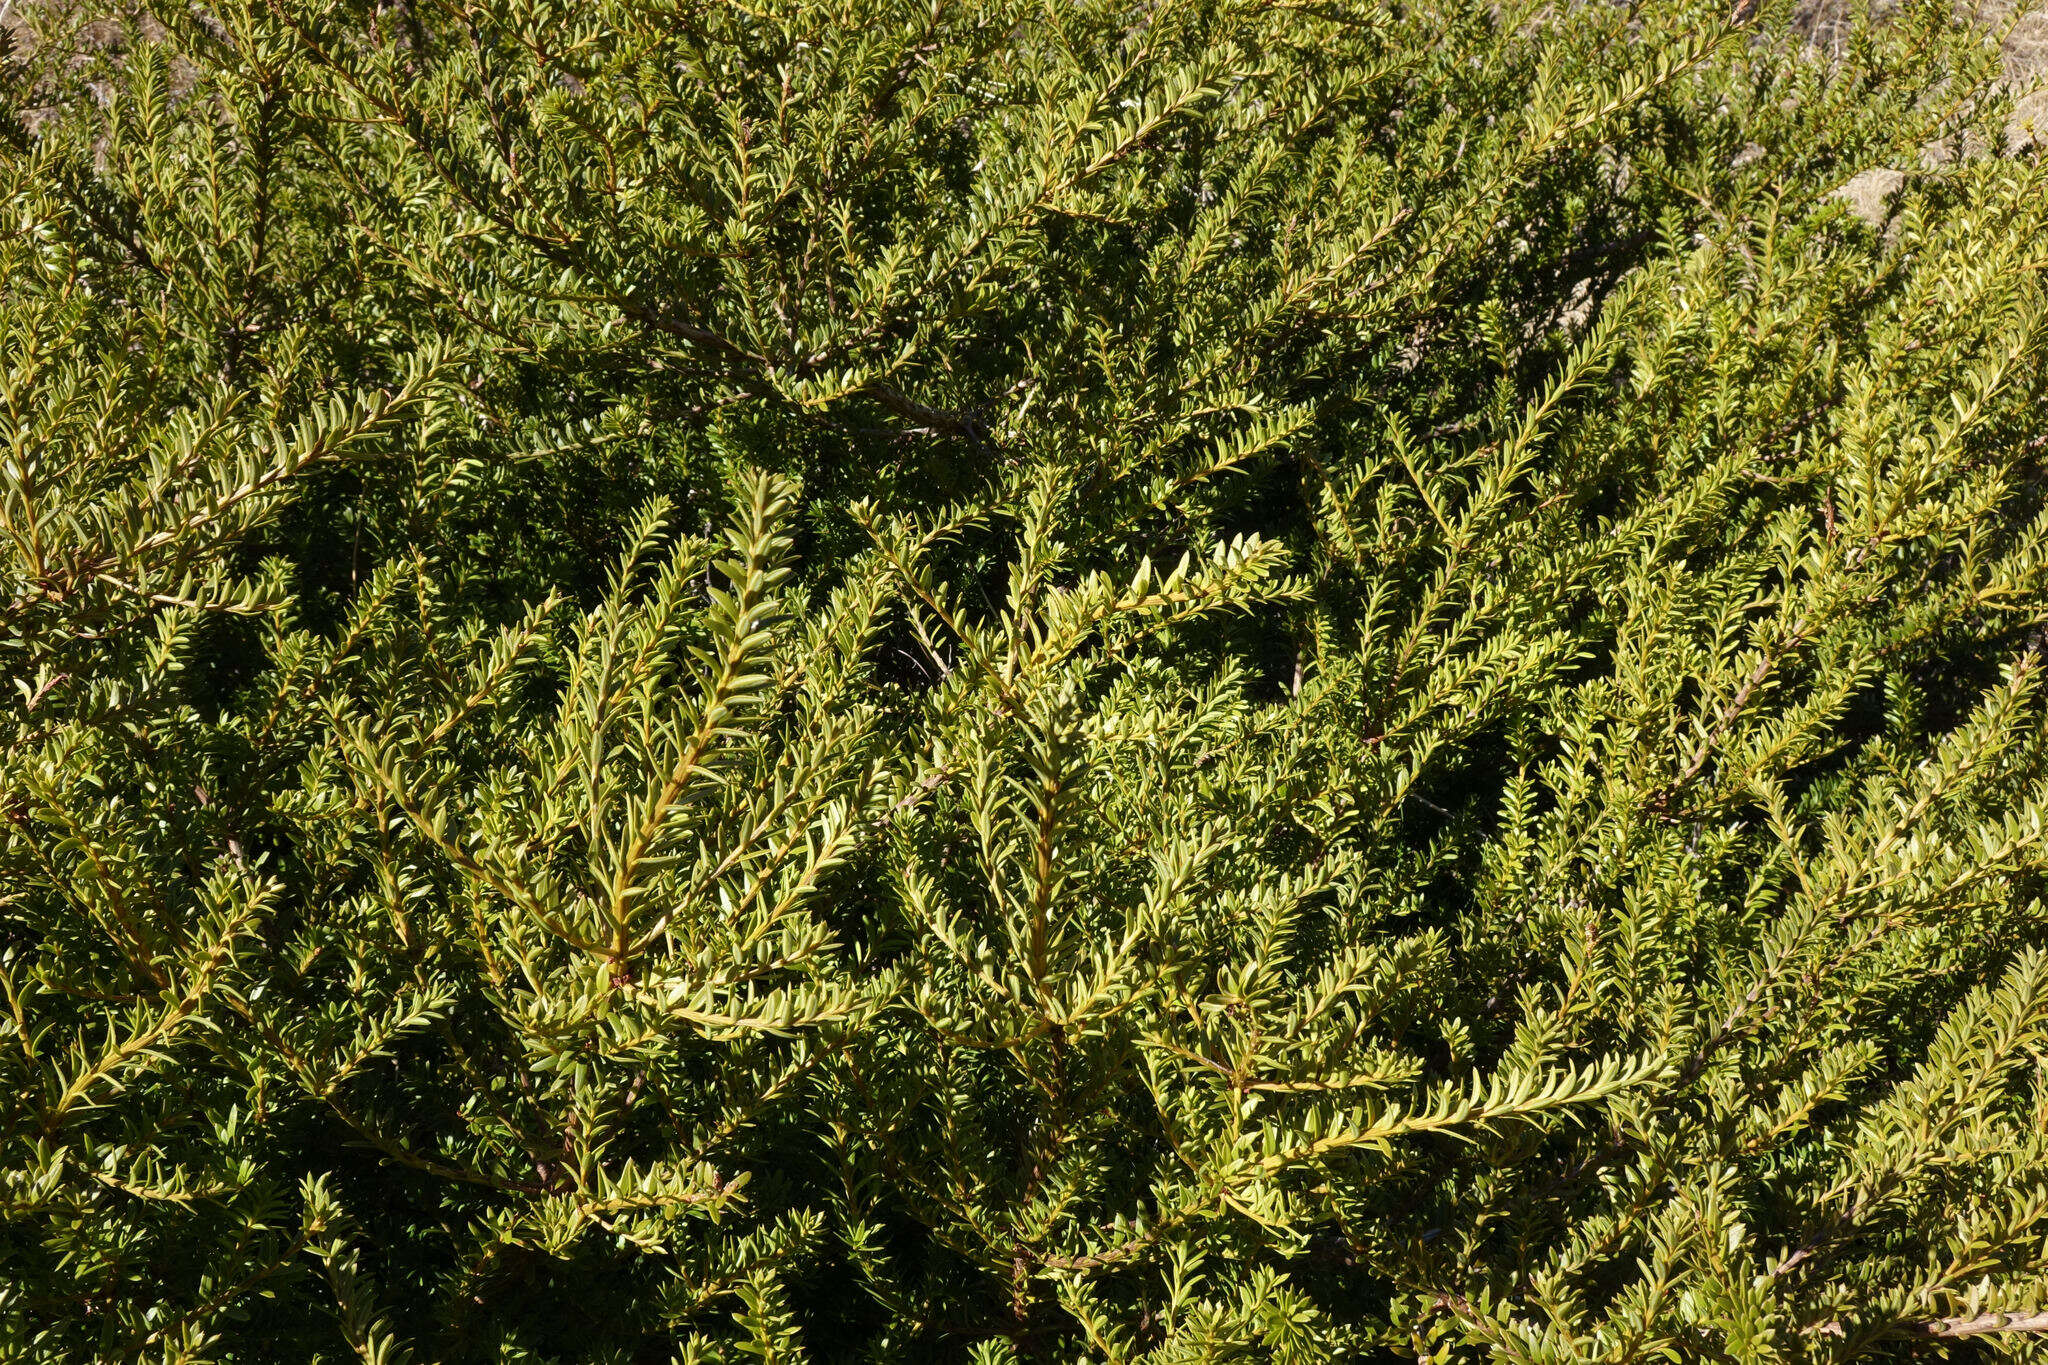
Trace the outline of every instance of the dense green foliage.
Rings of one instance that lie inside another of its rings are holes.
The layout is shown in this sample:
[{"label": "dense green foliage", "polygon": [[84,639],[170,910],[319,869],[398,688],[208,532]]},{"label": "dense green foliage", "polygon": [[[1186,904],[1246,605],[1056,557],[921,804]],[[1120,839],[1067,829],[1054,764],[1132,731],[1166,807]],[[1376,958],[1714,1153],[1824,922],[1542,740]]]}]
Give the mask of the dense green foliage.
[{"label": "dense green foliage", "polygon": [[[2039,1351],[2048,1294],[2048,164],[2008,123],[1996,36],[1923,2],[1816,50],[1780,8],[1344,0],[232,0],[146,15],[16,3],[0,134],[0,1354],[24,1361],[849,1361],[1834,1360]],[[1872,167],[1906,172],[1880,214],[1855,214],[1840,189]]]}]

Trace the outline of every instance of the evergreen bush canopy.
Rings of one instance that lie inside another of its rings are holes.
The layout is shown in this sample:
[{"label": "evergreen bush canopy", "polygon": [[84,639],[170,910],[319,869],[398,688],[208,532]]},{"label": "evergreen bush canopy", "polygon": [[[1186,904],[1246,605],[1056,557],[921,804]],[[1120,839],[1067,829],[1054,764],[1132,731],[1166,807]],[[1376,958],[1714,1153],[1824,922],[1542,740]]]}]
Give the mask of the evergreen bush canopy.
[{"label": "evergreen bush canopy", "polygon": [[216,0],[189,8],[15,0],[0,25],[0,1357],[31,1362],[1092,1362],[2048,1360],[2048,169],[2000,45],[2016,21],[1920,0],[1813,35],[1787,4],[1380,0]]}]

